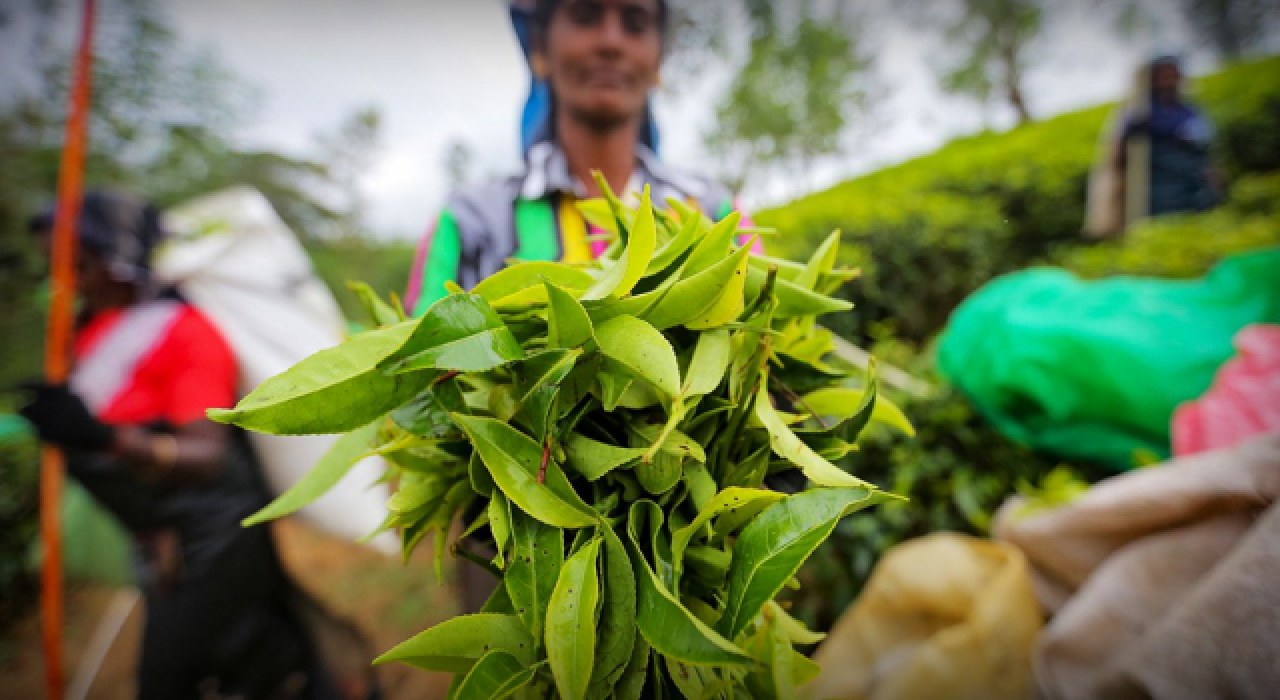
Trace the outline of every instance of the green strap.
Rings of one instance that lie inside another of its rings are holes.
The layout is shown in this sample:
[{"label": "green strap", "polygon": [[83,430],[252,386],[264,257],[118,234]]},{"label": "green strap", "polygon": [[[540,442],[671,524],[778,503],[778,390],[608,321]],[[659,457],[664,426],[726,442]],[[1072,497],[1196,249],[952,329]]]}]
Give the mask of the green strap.
[{"label": "green strap", "polygon": [[420,316],[435,302],[447,295],[445,283],[456,280],[461,256],[461,244],[458,226],[452,214],[446,209],[441,215],[431,242],[427,260],[422,272],[423,278],[419,297],[412,312],[413,316]]},{"label": "green strap", "polygon": [[550,198],[531,200],[520,198],[515,201],[514,220],[518,247],[513,257],[523,261],[554,261],[559,259],[561,255],[558,226],[554,209]]}]

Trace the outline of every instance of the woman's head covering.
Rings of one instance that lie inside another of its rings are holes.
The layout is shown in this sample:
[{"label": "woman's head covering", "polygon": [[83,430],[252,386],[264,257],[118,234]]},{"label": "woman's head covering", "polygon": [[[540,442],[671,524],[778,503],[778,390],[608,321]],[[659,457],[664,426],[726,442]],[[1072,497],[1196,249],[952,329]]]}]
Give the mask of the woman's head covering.
[{"label": "woman's head covering", "polygon": [[[549,84],[544,77],[533,74],[531,69],[530,91],[522,111],[521,120],[521,153],[527,158],[536,144],[553,140],[552,96]],[[535,25],[546,21],[555,2],[511,1],[509,7],[511,21],[527,65],[531,62],[533,49]],[[646,107],[645,124],[641,131],[641,142],[655,153],[659,152],[659,135],[651,101]],[[666,1],[659,3],[664,16],[665,27]]]},{"label": "woman's head covering", "polygon": [[[146,283],[151,279],[151,256],[156,247],[165,237],[158,210],[144,198],[118,191],[94,190],[84,194],[77,233],[80,243],[105,261],[112,276],[121,282]],[[51,208],[31,219],[30,227],[33,232],[42,232],[52,229],[56,210]]]}]

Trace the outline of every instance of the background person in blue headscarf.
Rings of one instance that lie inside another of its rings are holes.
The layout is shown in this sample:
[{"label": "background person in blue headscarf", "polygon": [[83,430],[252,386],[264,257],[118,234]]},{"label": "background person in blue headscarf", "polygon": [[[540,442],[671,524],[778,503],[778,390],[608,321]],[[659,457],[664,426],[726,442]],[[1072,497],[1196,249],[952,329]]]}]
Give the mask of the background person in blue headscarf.
[{"label": "background person in blue headscarf", "polygon": [[[1163,56],[1151,62],[1146,73],[1146,104],[1131,108],[1124,121],[1115,150],[1116,166],[1123,173],[1138,162],[1130,162],[1134,143],[1145,143],[1146,171],[1145,202],[1128,199],[1133,208],[1145,205],[1145,216],[1154,216],[1182,212],[1204,211],[1216,205],[1219,200],[1209,154],[1214,129],[1206,116],[1184,96],[1182,89],[1183,78],[1179,59],[1174,56]],[[1124,181],[1133,182],[1132,178],[1126,177]]]}]

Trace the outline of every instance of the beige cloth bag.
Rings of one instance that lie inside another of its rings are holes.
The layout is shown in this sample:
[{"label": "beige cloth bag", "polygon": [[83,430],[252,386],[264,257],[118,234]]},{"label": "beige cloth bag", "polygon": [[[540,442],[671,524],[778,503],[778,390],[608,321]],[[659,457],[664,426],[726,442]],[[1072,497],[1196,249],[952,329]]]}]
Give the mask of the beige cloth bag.
[{"label": "beige cloth bag", "polygon": [[1017,500],[1007,503],[997,520],[997,535],[1022,550],[1030,562],[1035,589],[1045,609],[1056,614],[1035,646],[1034,663],[1038,696],[1047,700],[1150,698],[1161,700],[1266,699],[1280,697],[1280,509],[1273,505],[1280,490],[1280,435],[1273,434],[1224,450],[1179,459],[1162,466],[1134,471],[1100,483],[1070,506],[1025,520],[1016,520]]},{"label": "beige cloth bag", "polygon": [[808,698],[853,698],[875,700],[999,700],[1027,698],[1032,684],[1030,655],[1034,641],[1042,626],[1042,616],[1031,587],[1026,563],[1021,553],[1009,545],[952,534],[936,534],[900,544],[885,554],[859,600],[843,615],[814,657],[823,670],[803,691]]}]

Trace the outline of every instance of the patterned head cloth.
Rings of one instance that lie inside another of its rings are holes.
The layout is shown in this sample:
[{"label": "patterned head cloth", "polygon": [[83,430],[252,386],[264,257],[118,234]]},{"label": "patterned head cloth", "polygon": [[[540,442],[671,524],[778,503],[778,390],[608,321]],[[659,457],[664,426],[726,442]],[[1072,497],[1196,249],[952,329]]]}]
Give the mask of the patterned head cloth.
[{"label": "patterned head cloth", "polygon": [[[142,284],[149,282],[151,275],[151,254],[165,236],[158,210],[143,198],[117,191],[99,190],[85,193],[77,232],[81,244],[104,260],[112,277],[120,281]],[[52,229],[55,209],[50,209],[31,219],[32,232],[43,232]]]}]

